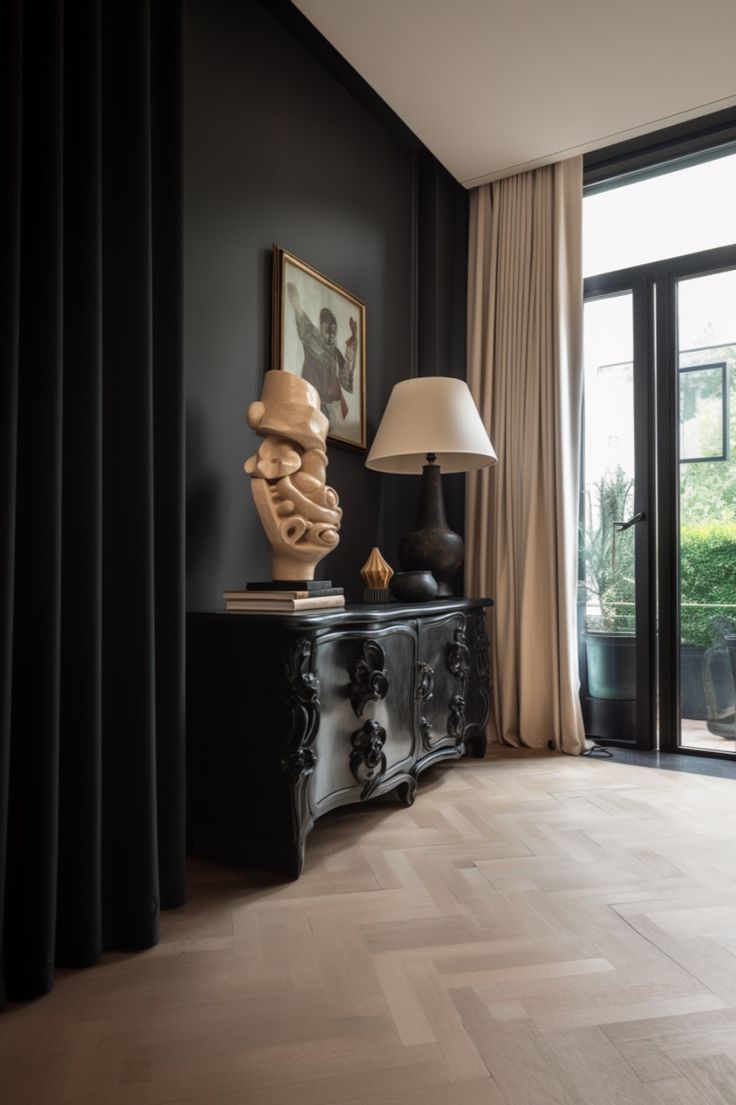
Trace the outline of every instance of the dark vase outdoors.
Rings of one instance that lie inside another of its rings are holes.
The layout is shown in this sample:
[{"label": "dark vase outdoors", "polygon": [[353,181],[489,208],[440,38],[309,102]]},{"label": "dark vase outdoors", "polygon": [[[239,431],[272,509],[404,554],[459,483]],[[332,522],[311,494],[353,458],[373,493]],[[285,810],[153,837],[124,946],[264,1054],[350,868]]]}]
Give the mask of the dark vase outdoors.
[{"label": "dark vase outdoors", "polygon": [[732,678],[732,686],[734,693],[735,712],[734,734],[736,737],[736,634],[734,635],[725,635],[725,641],[729,656]]},{"label": "dark vase outdoors", "polygon": [[[683,644],[680,648],[680,681],[681,717],[693,720],[706,720],[708,716],[708,708],[706,700],[704,663],[706,651],[704,646]],[[729,662],[726,656],[726,667]]]},{"label": "dark vase outdoors", "polygon": [[725,635],[725,641],[729,655],[734,685],[736,687],[736,635]]},{"label": "dark vase outdoors", "polygon": [[723,640],[725,647],[714,646],[705,651],[703,666],[703,677],[706,707],[707,727],[710,732],[729,740],[736,738],[736,635],[726,634]]},{"label": "dark vase outdoors", "polygon": [[587,631],[585,637],[589,694],[594,698],[619,701],[630,701],[636,699],[636,640],[634,634],[624,633]]},{"label": "dark vase outdoors", "polygon": [[734,730],[733,720],[735,695],[731,661],[726,637],[726,647],[714,646],[707,648],[695,645],[680,645],[680,710],[682,719],[707,721],[708,730],[717,735],[733,738]]}]

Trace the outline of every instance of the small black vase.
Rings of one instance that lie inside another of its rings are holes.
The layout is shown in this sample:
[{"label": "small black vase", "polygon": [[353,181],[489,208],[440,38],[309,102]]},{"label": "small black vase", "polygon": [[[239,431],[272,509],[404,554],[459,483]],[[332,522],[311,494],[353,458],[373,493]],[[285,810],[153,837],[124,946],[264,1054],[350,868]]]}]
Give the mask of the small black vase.
[{"label": "small black vase", "polygon": [[437,596],[438,588],[437,582],[431,572],[427,570],[417,570],[399,572],[394,574],[390,582],[390,590],[392,595],[401,602],[422,602],[429,601]]}]

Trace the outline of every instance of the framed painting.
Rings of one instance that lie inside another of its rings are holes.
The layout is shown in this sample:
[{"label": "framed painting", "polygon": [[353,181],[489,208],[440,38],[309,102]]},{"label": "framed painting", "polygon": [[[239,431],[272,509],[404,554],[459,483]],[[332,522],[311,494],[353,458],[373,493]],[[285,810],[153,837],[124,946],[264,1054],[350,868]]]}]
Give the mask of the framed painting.
[{"label": "framed painting", "polygon": [[322,410],[329,422],[328,443],[366,450],[365,373],[365,305],[349,292],[282,248],[274,245],[273,262],[273,345],[272,367],[301,376],[315,387],[320,397]]}]

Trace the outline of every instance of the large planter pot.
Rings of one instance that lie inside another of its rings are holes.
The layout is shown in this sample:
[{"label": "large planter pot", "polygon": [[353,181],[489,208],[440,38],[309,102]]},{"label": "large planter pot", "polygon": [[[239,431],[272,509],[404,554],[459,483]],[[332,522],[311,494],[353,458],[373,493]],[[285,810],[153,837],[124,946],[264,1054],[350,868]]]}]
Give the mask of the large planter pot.
[{"label": "large planter pot", "polygon": [[709,717],[705,691],[704,662],[706,649],[702,646],[688,645],[681,645],[680,652],[680,680],[681,716],[686,719],[697,720],[705,720]]},{"label": "large planter pot", "polygon": [[[710,649],[706,655],[706,667],[709,696],[712,701],[715,720],[708,720],[708,730],[727,739],[732,740],[736,738],[736,635],[726,635],[724,639],[726,649]],[[716,667],[715,661],[720,662],[720,666]]]},{"label": "large planter pot", "polygon": [[599,632],[587,631],[585,635],[588,693],[591,697],[608,701],[631,701],[636,699],[636,637],[631,633]]},{"label": "large planter pot", "polygon": [[[726,643],[726,647],[716,646],[700,650],[692,646],[681,646],[681,715],[683,719],[706,720],[710,732],[733,739],[734,733],[735,693],[729,647]],[[698,651],[703,654],[698,658]]]},{"label": "large planter pot", "polygon": [[725,642],[728,650],[731,667],[734,686],[736,689],[736,635],[725,635]]}]

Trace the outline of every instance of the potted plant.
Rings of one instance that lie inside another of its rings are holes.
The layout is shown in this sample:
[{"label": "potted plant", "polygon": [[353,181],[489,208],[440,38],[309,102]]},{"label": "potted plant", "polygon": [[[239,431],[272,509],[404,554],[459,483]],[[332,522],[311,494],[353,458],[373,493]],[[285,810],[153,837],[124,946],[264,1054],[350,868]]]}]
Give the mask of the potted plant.
[{"label": "potted plant", "polygon": [[728,722],[733,717],[735,693],[725,637],[736,630],[736,524],[728,521],[685,526],[681,529],[680,552],[681,636],[680,668],[681,714],[684,719],[707,720],[709,729],[720,733],[725,720],[725,733],[732,736],[732,726]]},{"label": "potted plant", "polygon": [[605,474],[586,495],[585,516],[582,521],[580,548],[585,575],[581,586],[585,603],[584,634],[588,694],[593,698],[618,701],[633,701],[636,696],[634,529],[619,532],[615,524],[625,520],[632,512],[633,480],[619,466]]},{"label": "potted plant", "polygon": [[[634,529],[618,532],[614,524],[629,517],[633,508],[633,483],[620,466],[605,475],[586,495],[585,516],[581,525],[580,555],[585,574],[579,598],[586,608],[582,624],[587,693],[590,698],[631,703],[636,697],[636,643],[635,630]],[[720,732],[724,718],[730,736],[736,694],[725,638],[736,631],[736,522],[731,521],[683,525],[680,542],[680,592],[681,598],[680,667],[681,717],[707,721],[711,729]]]}]

